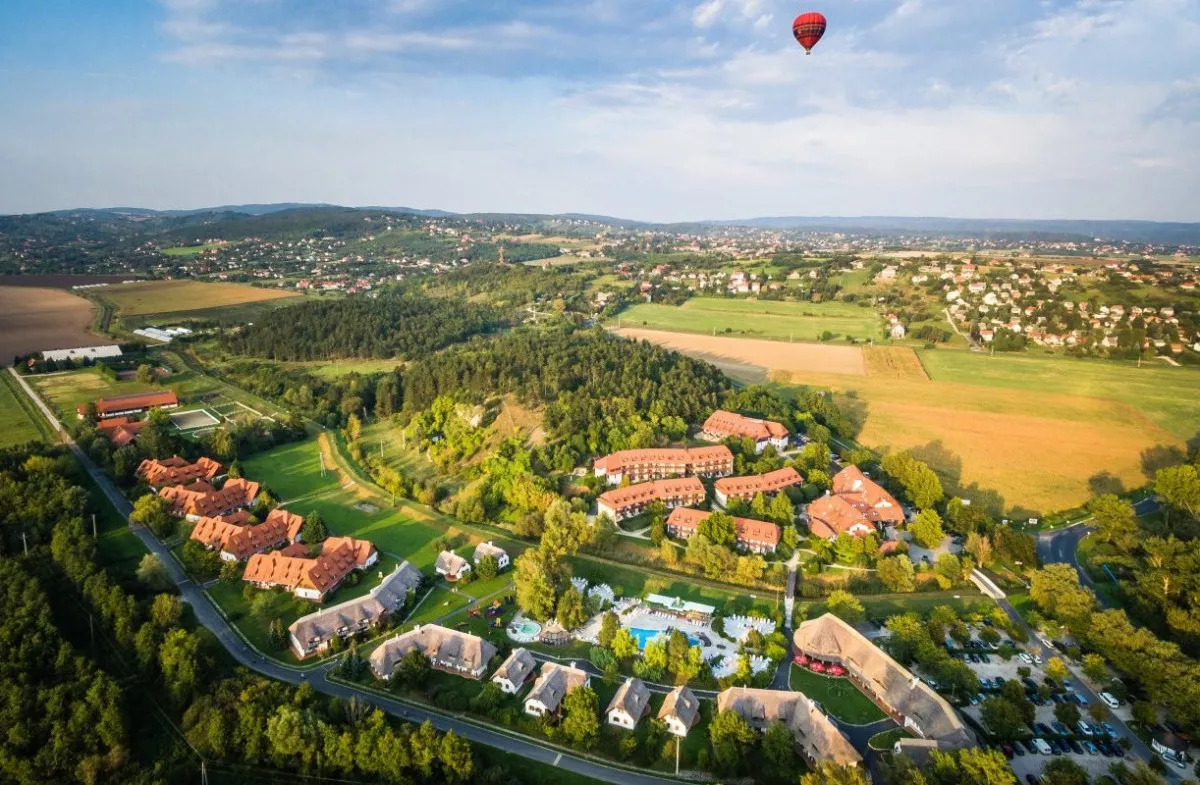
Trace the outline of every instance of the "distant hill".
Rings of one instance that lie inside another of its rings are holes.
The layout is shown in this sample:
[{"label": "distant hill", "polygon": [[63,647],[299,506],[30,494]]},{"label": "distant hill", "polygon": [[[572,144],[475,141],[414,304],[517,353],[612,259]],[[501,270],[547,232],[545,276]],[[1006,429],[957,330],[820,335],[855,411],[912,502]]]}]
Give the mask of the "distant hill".
[{"label": "distant hill", "polygon": [[[281,223],[293,226],[305,220],[318,221],[323,216],[346,222],[355,211],[367,210],[422,217],[451,218],[538,223],[551,227],[564,221],[586,221],[621,228],[657,228],[685,232],[706,232],[726,226],[778,230],[957,236],[1044,239],[1094,239],[1179,245],[1200,245],[1200,223],[1182,223],[1118,220],[1076,220],[966,219],[934,217],[865,216],[855,217],[823,216],[784,216],[695,221],[663,224],[609,216],[579,213],[537,214],[491,212],[457,213],[443,210],[390,206],[349,207],[322,203],[236,204],[189,210],[161,210],[134,207],[88,208],[56,211],[40,215],[75,221],[82,219],[93,222],[147,222],[165,228],[183,229],[188,226],[230,223],[248,219],[268,220],[268,231]],[[30,218],[34,216],[0,216],[0,220]],[[287,217],[282,221],[269,221],[281,215]],[[182,222],[173,225],[165,222],[173,220]]]}]

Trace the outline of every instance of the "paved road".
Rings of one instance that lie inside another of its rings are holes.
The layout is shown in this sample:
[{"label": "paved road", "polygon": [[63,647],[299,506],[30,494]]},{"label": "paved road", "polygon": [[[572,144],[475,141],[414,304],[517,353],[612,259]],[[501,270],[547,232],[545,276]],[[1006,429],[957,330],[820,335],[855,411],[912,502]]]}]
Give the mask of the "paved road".
[{"label": "paved road", "polygon": [[[333,663],[304,672],[266,660],[237,635],[200,587],[190,580],[165,546],[146,529],[131,523],[131,528],[151,553],[157,556],[175,581],[181,596],[193,609],[198,621],[211,632],[238,663],[262,675],[295,685],[308,681],[317,692],[346,699],[354,696],[378,706],[386,712],[413,722],[429,721],[441,731],[450,731],[469,740],[605,782],[641,785],[663,785],[675,781],[653,775],[612,767],[522,738],[518,738],[413,704],[363,691],[328,680]],[[111,482],[64,430],[53,414],[40,400],[20,376],[14,373],[21,386],[61,435],[64,442],[122,516],[127,519],[133,508]]]}]

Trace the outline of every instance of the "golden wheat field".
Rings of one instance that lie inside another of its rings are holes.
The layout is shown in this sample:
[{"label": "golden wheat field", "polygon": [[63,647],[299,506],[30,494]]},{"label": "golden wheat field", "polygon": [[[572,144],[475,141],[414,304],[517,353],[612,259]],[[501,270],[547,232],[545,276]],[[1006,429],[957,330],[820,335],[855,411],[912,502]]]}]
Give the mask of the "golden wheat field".
[{"label": "golden wheat field", "polygon": [[855,346],[786,342],[758,339],[730,338],[705,335],[631,328],[615,329],[616,334],[636,340],[640,339],[706,359],[719,365],[728,364],[754,367],[763,378],[775,372],[813,372],[860,376],[866,373],[862,350]]}]

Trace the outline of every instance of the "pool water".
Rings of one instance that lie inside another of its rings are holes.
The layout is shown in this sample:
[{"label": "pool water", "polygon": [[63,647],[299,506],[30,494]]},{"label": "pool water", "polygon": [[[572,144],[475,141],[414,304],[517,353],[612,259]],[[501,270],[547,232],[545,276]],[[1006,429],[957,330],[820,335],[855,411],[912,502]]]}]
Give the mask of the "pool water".
[{"label": "pool water", "polygon": [[[637,642],[638,648],[644,650],[648,642],[661,635],[665,636],[665,632],[661,630],[638,628],[629,628],[629,631]],[[687,634],[689,645],[695,646],[700,645],[700,640],[691,634]]]},{"label": "pool water", "polygon": [[529,621],[524,621],[515,627],[515,631],[519,634],[532,637],[537,635],[540,631],[540,626],[538,623]]}]

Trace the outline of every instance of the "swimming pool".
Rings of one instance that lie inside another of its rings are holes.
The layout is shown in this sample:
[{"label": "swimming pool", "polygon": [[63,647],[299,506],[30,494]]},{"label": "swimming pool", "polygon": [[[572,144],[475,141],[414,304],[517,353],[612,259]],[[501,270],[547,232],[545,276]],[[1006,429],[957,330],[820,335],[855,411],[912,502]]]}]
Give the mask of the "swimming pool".
[{"label": "swimming pool", "polygon": [[528,643],[536,640],[541,630],[541,625],[531,620],[526,619],[518,623],[509,625],[508,631],[509,637],[518,642]]},{"label": "swimming pool", "polygon": [[[632,627],[628,629],[637,642],[639,649],[644,649],[649,641],[661,635],[665,636],[665,631],[659,630]],[[700,644],[700,640],[691,634],[687,634],[689,645],[695,646]]]}]

